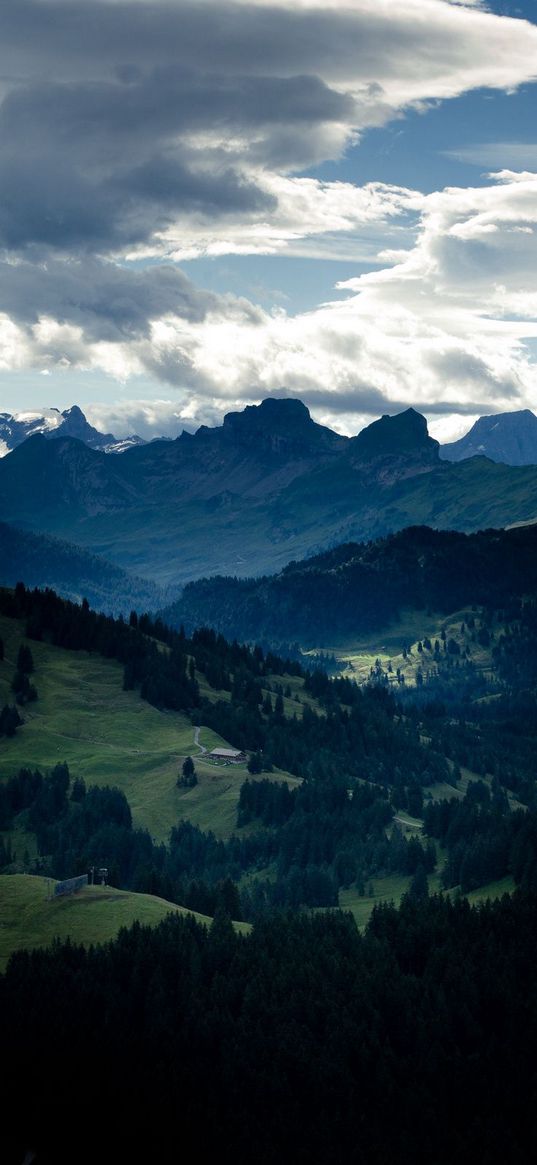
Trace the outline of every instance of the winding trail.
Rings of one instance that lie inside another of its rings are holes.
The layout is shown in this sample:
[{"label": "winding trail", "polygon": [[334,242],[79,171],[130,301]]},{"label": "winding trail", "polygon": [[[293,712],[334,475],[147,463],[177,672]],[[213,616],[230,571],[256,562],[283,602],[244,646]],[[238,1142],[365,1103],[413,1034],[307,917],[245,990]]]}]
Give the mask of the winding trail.
[{"label": "winding trail", "polygon": [[207,748],[200,743],[199,738],[200,730],[200,726],[194,728],[194,743],[199,749],[201,754],[207,753]]}]

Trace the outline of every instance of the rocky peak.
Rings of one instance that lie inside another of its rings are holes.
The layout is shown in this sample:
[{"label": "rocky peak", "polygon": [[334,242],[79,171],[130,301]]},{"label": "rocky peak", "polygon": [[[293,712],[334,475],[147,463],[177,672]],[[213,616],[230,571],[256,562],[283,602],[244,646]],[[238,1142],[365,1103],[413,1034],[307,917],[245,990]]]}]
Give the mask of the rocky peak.
[{"label": "rocky peak", "polygon": [[465,436],[454,442],[448,443],[442,446],[440,452],[443,460],[458,461],[474,456],[485,456],[494,461],[518,466],[537,463],[537,417],[530,409],[514,411],[480,417]]},{"label": "rocky peak", "polygon": [[353,460],[367,462],[380,458],[409,457],[434,462],[438,460],[439,443],[429,436],[425,417],[412,408],[394,416],[384,415],[351,440],[351,449]]},{"label": "rocky peak", "polygon": [[257,405],[247,406],[243,411],[229,413],[223,419],[223,437],[236,445],[246,446],[252,451],[269,452],[293,457],[310,456],[319,451],[328,452],[342,448],[347,439],[314,422],[307,407],[299,399],[271,397]]}]

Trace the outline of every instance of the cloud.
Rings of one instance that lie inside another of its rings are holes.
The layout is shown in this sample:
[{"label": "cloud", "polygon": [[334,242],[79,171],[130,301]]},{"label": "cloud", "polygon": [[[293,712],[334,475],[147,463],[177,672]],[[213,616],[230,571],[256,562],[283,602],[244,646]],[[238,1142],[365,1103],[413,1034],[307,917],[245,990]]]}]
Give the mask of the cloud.
[{"label": "cloud", "polygon": [[[0,309],[19,325],[32,327],[47,316],[60,325],[75,325],[87,341],[126,341],[150,334],[151,321],[172,314],[192,323],[199,322],[223,301],[212,293],[196,288],[183,272],[170,265],[157,265],[145,270],[127,269],[114,263],[90,259],[83,262],[76,260],[50,260],[45,264],[37,265],[24,261],[0,263]],[[248,306],[248,314],[255,319],[255,308]],[[227,304],[231,310],[231,296]]]},{"label": "cloud", "polygon": [[[412,402],[437,417],[454,409],[461,415],[530,399],[536,379],[524,340],[537,335],[535,175],[503,170],[484,187],[427,194],[394,185],[322,181],[303,172],[342,153],[369,129],[481,86],[508,90],[537,77],[537,27],[525,21],[495,16],[481,3],[414,0],[235,0],[13,0],[0,6],[0,368],[98,369],[122,381],[140,375],[175,388],[180,416],[217,418],[226,408],[279,391],[301,394],[323,418],[352,429],[356,420]],[[265,312],[244,300],[200,290],[175,265],[192,257],[230,254],[336,255],[369,262],[369,272],[338,286],[339,299],[299,316]],[[137,417],[152,432],[149,412]]]},{"label": "cloud", "polygon": [[[58,264],[47,270],[33,294],[50,314],[29,319],[24,313],[25,283],[31,277],[32,265],[13,267],[11,318],[4,316],[3,358],[21,366],[26,360],[41,368],[66,367],[99,369],[122,380],[142,374],[177,390],[176,412],[191,422],[215,420],[229,409],[274,393],[302,396],[321,421],[351,433],[367,417],[413,405],[432,417],[473,415],[534,404],[537,376],[526,342],[537,337],[537,302],[533,289],[537,255],[537,175],[502,172],[486,186],[473,189],[451,188],[424,196],[414,245],[391,254],[390,264],[338,285],[344,297],[297,316],[278,310],[268,313],[244,301],[197,291],[179,272],[158,266],[136,274],[111,264],[94,264],[89,285],[81,285],[85,264]],[[55,287],[60,301],[69,289],[74,308],[62,314],[53,294]],[[401,191],[396,198],[403,219],[407,211]],[[115,312],[107,320],[106,303],[115,303]],[[18,308],[16,292],[19,278],[23,279]],[[128,428],[136,427],[136,414]]]},{"label": "cloud", "polygon": [[494,141],[471,144],[460,148],[441,151],[444,156],[459,161],[490,169],[498,170],[502,168],[508,167],[515,171],[533,170],[537,169],[537,142],[530,142],[511,140],[505,141]]},{"label": "cloud", "polygon": [[193,431],[203,423],[209,424],[218,423],[218,414],[210,407],[200,409],[193,421],[189,407],[179,408],[176,400],[158,399],[120,401],[113,404],[102,402],[98,402],[85,407],[85,413],[89,421],[102,432],[113,432],[115,436],[124,437],[135,433],[147,440],[152,440],[161,436],[174,439],[184,430]]},{"label": "cloud", "polygon": [[[0,244],[15,252],[32,249],[120,256],[139,248],[156,255],[180,250],[182,233],[208,235],[216,221],[228,223],[222,241],[232,249],[245,230],[288,215],[290,189],[281,208],[277,181],[326,159],[336,157],[367,128],[384,124],[412,106],[457,95],[481,85],[509,89],[537,75],[537,28],[524,21],[498,17],[476,6],[459,6],[440,0],[410,0],[398,7],[390,0],[354,0],[344,3],[259,3],[231,0],[119,0],[14,0],[0,6],[0,72],[3,94],[0,115]],[[297,186],[293,233],[308,237],[310,224]],[[337,205],[341,191],[325,187]]]},{"label": "cloud", "polygon": [[415,246],[393,256],[391,265],[338,285],[349,296],[295,317],[280,311],[257,320],[254,330],[242,321],[232,322],[217,313],[188,329],[171,327],[153,335],[152,370],[158,376],[161,357],[168,377],[176,348],[190,351],[193,369],[224,408],[241,400],[255,400],[282,389],[306,399],[320,418],[352,431],[357,418],[413,404],[432,416],[454,413],[471,415],[534,404],[537,381],[537,366],[532,362],[525,341],[537,335],[537,304],[533,290],[537,251],[537,176],[503,173],[487,186],[473,189],[449,188],[425,197]]}]

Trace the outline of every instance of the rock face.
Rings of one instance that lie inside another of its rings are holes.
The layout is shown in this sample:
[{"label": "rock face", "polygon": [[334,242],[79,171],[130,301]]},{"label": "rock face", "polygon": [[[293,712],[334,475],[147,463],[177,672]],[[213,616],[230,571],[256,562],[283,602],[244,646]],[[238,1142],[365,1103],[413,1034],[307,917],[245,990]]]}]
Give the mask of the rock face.
[{"label": "rock face", "polygon": [[537,418],[533,412],[527,409],[518,411],[481,417],[477,420],[472,428],[465,436],[458,440],[440,447],[440,458],[451,461],[459,461],[475,456],[485,456],[493,461],[515,466],[530,465],[537,465]]},{"label": "rock face", "polygon": [[82,441],[90,448],[109,453],[120,453],[133,446],[146,444],[141,438],[135,435],[120,440],[112,434],[103,434],[90,424],[79,406],[75,405],[61,412],[56,409],[49,409],[42,416],[24,413],[12,415],[5,413],[0,414],[0,456],[6,455],[29,437],[39,433],[50,439],[62,437],[71,437]]},{"label": "rock face", "polygon": [[[438,443],[429,437],[425,418],[412,409],[375,422],[352,440],[315,423],[300,400],[272,399],[226,416],[223,425],[128,449],[119,457],[110,457],[56,428],[54,441],[38,433],[0,460],[0,519],[34,531],[56,535],[103,556],[119,566],[162,585],[178,586],[204,575],[250,576],[276,572],[290,562],[351,540],[370,540],[415,524],[469,531],[537,519],[537,468],[497,465],[482,457],[455,464],[440,460]],[[76,414],[67,420],[78,432],[85,432],[84,419]]]}]

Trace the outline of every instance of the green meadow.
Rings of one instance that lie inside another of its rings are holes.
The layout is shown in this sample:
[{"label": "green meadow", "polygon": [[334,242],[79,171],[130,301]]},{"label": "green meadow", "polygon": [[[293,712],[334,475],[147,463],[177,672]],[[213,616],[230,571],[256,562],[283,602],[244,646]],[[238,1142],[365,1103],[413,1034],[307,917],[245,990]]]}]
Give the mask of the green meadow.
[{"label": "green meadow", "polygon": [[[70,651],[43,643],[29,641],[36,669],[32,677],[39,699],[23,708],[24,724],[12,739],[0,739],[0,775],[11,776],[24,766],[47,771],[57,763],[67,761],[72,775],[83,777],[87,784],[116,786],[124,792],[130,804],[135,825],[146,828],[157,842],[167,840],[171,827],[184,817],[224,838],[234,830],[240,787],[248,775],[246,765],[218,767],[206,759],[202,749],[234,746],[204,726],[199,731],[200,748],[195,743],[195,729],[186,716],[170,711],[161,711],[144,702],[135,691],[122,691],[122,665],[83,651]],[[5,645],[4,661],[0,662],[0,706],[13,700],[10,685],[15,666],[18,649],[23,640],[21,624],[0,617],[0,633]],[[184,759],[188,754],[194,758],[199,784],[192,790],[182,790],[175,786]],[[297,782],[287,774],[275,771],[270,779]]]}]

